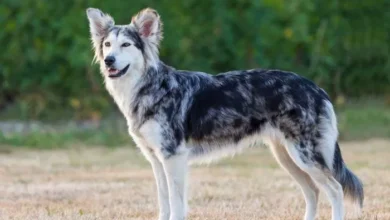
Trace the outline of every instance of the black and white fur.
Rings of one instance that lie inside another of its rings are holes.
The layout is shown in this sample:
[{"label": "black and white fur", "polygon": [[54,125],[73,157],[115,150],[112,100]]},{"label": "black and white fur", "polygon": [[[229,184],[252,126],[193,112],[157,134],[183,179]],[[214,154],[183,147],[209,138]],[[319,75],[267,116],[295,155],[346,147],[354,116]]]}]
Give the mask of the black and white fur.
[{"label": "black and white fur", "polygon": [[262,142],[268,145],[276,159],[300,186],[306,202],[305,220],[315,219],[319,192],[319,188],[323,190],[329,199],[332,206],[332,220],[340,220],[344,218],[343,199],[344,194],[361,208],[363,201],[363,188],[360,181],[344,164],[337,141],[338,135],[336,117],[332,105],[325,91],[310,81],[294,73],[276,70],[256,69],[223,73],[213,76],[205,73],[177,70],[161,62],[158,55],[158,47],[162,38],[162,25],[159,14],[154,9],[146,9],[135,15],[129,25],[115,25],[113,19],[99,10],[90,8],[87,12],[96,60],[100,63],[101,71],[108,91],[114,99],[127,121],[129,133],[152,166],[157,184],[160,211],[159,220],[181,220],[187,217],[187,175],[189,162],[195,160],[211,160],[226,154],[232,154],[246,147]]}]

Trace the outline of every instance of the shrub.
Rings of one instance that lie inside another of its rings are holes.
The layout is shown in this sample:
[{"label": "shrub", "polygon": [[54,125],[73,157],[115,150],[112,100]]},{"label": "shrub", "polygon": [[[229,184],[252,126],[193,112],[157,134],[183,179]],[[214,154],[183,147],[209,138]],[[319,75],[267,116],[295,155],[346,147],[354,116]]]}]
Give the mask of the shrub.
[{"label": "shrub", "polygon": [[208,1],[186,0],[140,0],[136,1],[70,0],[66,1],[54,0],[3,0],[0,6],[0,39],[2,51],[0,55],[0,109],[12,103],[25,112],[25,117],[41,117],[51,110],[73,109],[76,117],[95,117],[111,107],[111,102],[104,91],[97,66],[91,65],[92,55],[85,9],[89,7],[98,7],[113,15],[117,23],[129,23],[133,14],[147,6],[157,9],[160,13],[164,22],[165,38],[161,47],[161,59],[171,65],[181,69],[193,69],[215,73],[235,69],[258,68],[275,68],[295,71],[310,78],[329,91],[330,95],[346,94],[350,96],[375,95],[382,95],[390,91],[389,56],[390,20],[389,4],[387,0],[367,1],[320,1],[300,0],[296,1],[280,0],[218,0]]}]

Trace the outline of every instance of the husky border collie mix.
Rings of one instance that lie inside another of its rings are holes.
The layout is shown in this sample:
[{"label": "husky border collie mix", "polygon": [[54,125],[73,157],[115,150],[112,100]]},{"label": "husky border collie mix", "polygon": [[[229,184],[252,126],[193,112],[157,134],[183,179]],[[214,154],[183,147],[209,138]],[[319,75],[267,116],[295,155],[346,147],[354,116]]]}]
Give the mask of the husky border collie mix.
[{"label": "husky border collie mix", "polygon": [[257,69],[225,72],[214,76],[201,72],[178,70],[163,63],[159,58],[158,48],[162,37],[162,23],[159,15],[154,9],[146,8],[133,17],[130,24],[115,26],[113,18],[97,9],[89,8],[87,13],[95,56],[100,65],[106,88],[127,120],[128,130],[133,139],[153,168],[158,191],[159,213],[159,220],[184,220],[187,214],[187,180],[188,166],[191,161],[210,160],[239,151],[246,147],[262,142],[269,146],[275,158],[299,185],[303,193],[306,203],[305,220],[315,219],[320,188],[327,195],[332,207],[332,220],[344,219],[343,197],[348,198],[360,208],[363,202],[363,189],[361,181],[348,169],[343,161],[338,143],[338,132],[335,112],[326,92],[310,81],[294,73],[277,70],[269,70]]}]

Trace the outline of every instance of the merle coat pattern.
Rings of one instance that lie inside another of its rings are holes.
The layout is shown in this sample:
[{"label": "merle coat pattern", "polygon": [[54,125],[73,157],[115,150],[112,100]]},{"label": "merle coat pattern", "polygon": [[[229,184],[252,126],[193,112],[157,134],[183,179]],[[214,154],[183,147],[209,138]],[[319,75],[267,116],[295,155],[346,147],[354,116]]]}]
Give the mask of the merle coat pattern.
[{"label": "merle coat pattern", "polygon": [[304,195],[306,205],[305,220],[315,219],[318,199],[319,188],[323,190],[329,198],[332,206],[332,220],[340,220],[344,217],[343,194],[361,207],[363,200],[363,189],[360,181],[344,164],[337,141],[338,135],[336,117],[327,93],[310,81],[294,73],[284,71],[256,69],[223,73],[214,76],[200,72],[177,70],[160,61],[158,55],[158,47],[162,37],[162,25],[159,14],[154,9],[146,9],[137,14],[129,25],[116,25],[111,17],[97,9],[87,9],[95,57],[100,64],[106,87],[127,120],[130,134],[152,166],[156,179],[160,209],[159,220],[181,220],[186,218],[187,210],[187,169],[189,162],[210,160],[239,151],[244,148],[262,142],[268,145],[276,159],[300,186]]}]

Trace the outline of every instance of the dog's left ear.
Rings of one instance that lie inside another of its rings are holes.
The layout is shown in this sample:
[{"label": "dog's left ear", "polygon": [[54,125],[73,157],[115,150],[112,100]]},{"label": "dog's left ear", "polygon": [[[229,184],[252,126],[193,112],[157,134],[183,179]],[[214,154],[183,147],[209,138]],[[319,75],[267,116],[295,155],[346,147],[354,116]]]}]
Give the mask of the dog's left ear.
[{"label": "dog's left ear", "polygon": [[150,8],[146,8],[133,17],[131,22],[137,29],[140,35],[146,42],[151,43],[158,46],[163,37],[162,23],[160,19],[160,17],[156,10]]}]

